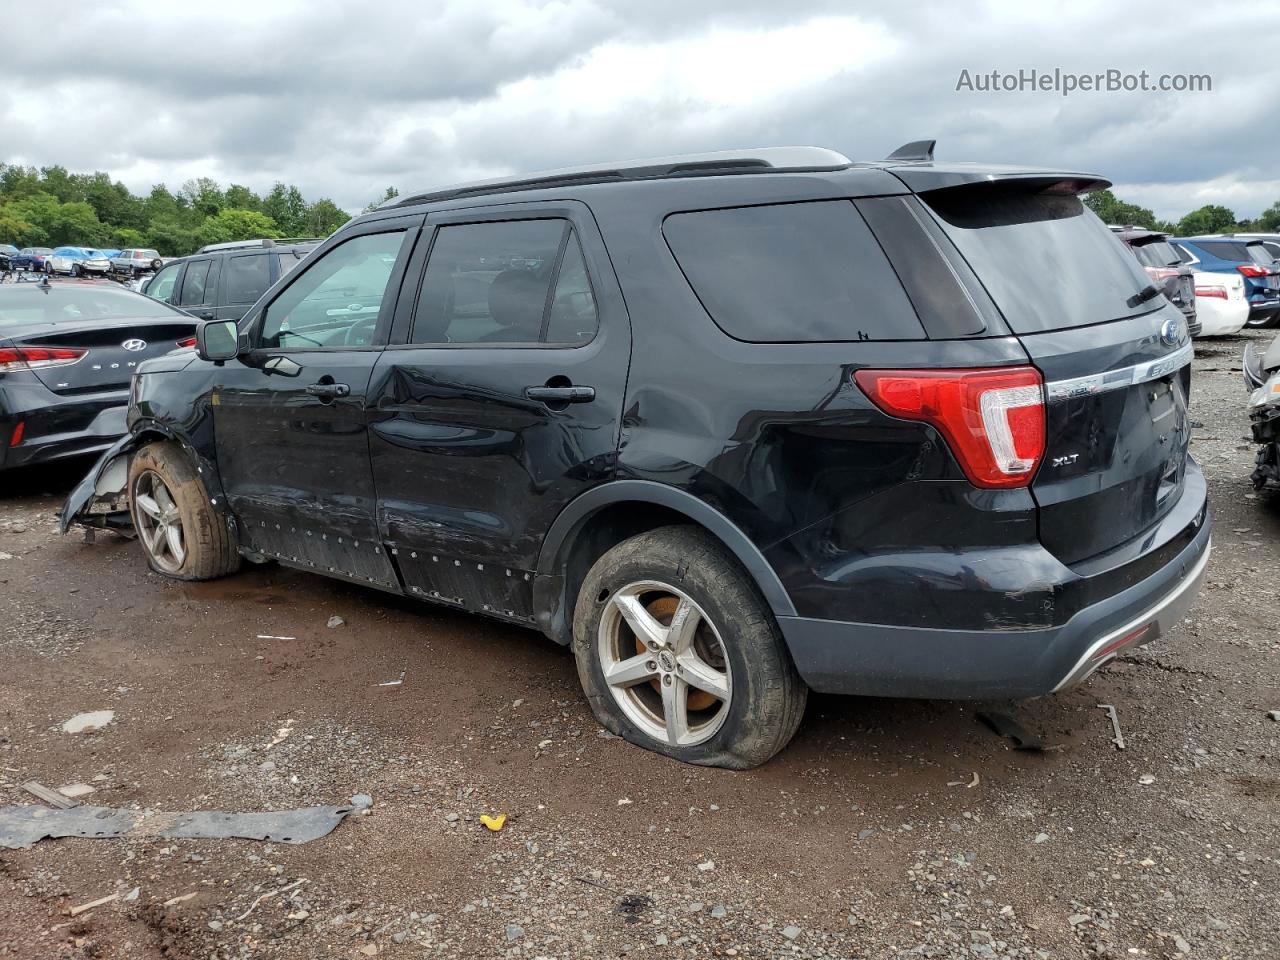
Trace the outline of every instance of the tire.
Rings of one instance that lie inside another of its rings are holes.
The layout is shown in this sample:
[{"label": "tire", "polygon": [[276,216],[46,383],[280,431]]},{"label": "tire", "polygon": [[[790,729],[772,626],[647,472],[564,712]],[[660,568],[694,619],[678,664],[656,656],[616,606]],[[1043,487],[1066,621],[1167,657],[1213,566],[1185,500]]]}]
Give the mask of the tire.
[{"label": "tire", "polygon": [[[574,616],[573,645],[580,680],[597,720],[610,731],[639,746],[690,764],[745,769],[764,763],[790,742],[803,716],[808,689],[796,671],[774,619],[758,589],[744,569],[710,534],[693,526],[668,526],[634,536],[610,549],[593,564],[579,592]],[[670,626],[684,607],[695,629],[673,636]],[[666,724],[666,717],[682,715],[666,706],[683,702],[686,723]],[[642,635],[660,641],[647,649],[636,639]],[[698,687],[726,692],[726,699]]]},{"label": "tire", "polygon": [[[206,580],[224,576],[238,569],[240,560],[234,535],[223,517],[214,511],[200,477],[180,447],[170,442],[155,442],[142,447],[132,456],[128,477],[130,511],[140,544],[152,569],[168,577],[183,580]],[[166,531],[177,525],[176,542]]]},{"label": "tire", "polygon": [[1246,327],[1252,329],[1274,328],[1280,323],[1280,310],[1267,316],[1256,319],[1251,315],[1246,321]]},{"label": "tire", "polygon": [[82,277],[84,272],[82,267],[78,264],[73,264],[71,271],[72,276],[78,278]]}]

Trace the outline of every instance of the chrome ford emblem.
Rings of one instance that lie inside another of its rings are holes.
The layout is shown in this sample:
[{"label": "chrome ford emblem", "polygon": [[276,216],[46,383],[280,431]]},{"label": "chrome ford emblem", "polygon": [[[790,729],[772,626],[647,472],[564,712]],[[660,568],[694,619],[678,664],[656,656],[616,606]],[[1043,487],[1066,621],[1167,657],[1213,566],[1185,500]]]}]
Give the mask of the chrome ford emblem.
[{"label": "chrome ford emblem", "polygon": [[1169,318],[1164,321],[1160,330],[1160,337],[1163,343],[1169,346],[1174,346],[1179,342],[1181,334],[1181,318]]},{"label": "chrome ford emblem", "polygon": [[135,352],[141,351],[145,349],[147,345],[146,341],[136,338],[132,338],[123,342],[121,345],[123,349]]}]

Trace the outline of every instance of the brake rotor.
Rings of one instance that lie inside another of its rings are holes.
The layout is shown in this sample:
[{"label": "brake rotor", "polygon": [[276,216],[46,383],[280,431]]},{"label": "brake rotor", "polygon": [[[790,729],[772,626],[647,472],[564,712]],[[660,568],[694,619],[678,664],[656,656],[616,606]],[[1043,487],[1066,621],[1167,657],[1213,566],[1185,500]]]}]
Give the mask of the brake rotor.
[{"label": "brake rotor", "polygon": [[[669,627],[680,602],[676,597],[668,595],[659,597],[644,605],[649,614],[665,626]],[[707,710],[719,702],[712,694],[690,687],[687,698],[687,707],[691,710]],[[653,689],[660,694],[661,688],[658,678],[648,681]],[[637,652],[641,654],[647,653],[643,642],[637,638],[636,643]]]}]

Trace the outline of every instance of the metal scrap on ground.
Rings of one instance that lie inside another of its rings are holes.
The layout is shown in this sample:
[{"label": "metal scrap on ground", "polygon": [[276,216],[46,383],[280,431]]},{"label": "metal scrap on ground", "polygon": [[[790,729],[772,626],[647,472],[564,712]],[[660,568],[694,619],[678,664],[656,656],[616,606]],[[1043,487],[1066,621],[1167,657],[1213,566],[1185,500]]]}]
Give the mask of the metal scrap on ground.
[{"label": "metal scrap on ground", "polygon": [[58,809],[37,805],[0,806],[0,848],[23,849],[45,838],[77,837],[90,838],[122,837],[207,838],[241,838],[297,844],[305,843],[327,835],[347,816],[367,809],[368,803],[355,802],[342,806],[322,806],[261,813],[232,813],[217,811],[170,813],[82,805],[67,809]]}]

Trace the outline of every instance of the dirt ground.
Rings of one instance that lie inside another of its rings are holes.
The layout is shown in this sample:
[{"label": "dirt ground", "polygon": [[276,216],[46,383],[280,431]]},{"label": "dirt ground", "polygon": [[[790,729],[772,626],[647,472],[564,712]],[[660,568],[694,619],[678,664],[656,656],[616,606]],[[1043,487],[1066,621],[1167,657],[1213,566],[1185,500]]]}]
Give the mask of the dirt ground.
[{"label": "dirt ground", "polygon": [[[1280,957],[1280,722],[1280,669],[1280,496],[1252,493],[1239,336],[1197,345],[1193,447],[1209,478],[1216,527],[1207,587],[1178,631],[1064,695],[1008,705],[814,697],[795,743],[767,766],[745,774],[680,766],[601,733],[580,695],[571,655],[533,633],[277,567],[252,567],[224,581],[182,585],[149,573],[136,545],[106,534],[93,545],[56,534],[54,513],[84,464],[0,478],[0,805],[33,802],[20,783],[92,785],[85,803],[164,810],[267,811],[372,796],[373,808],[305,846],[244,840],[59,839],[0,854],[0,958],[176,958],[661,957]],[[1007,711],[1058,750],[1023,753],[975,720],[981,708]],[[62,733],[66,719],[88,710],[114,710],[114,722],[95,734]],[[1102,702],[1117,706],[1128,749],[1117,751]],[[508,816],[500,833],[479,824],[481,813]],[[114,894],[120,898],[72,917],[69,909]]]}]

